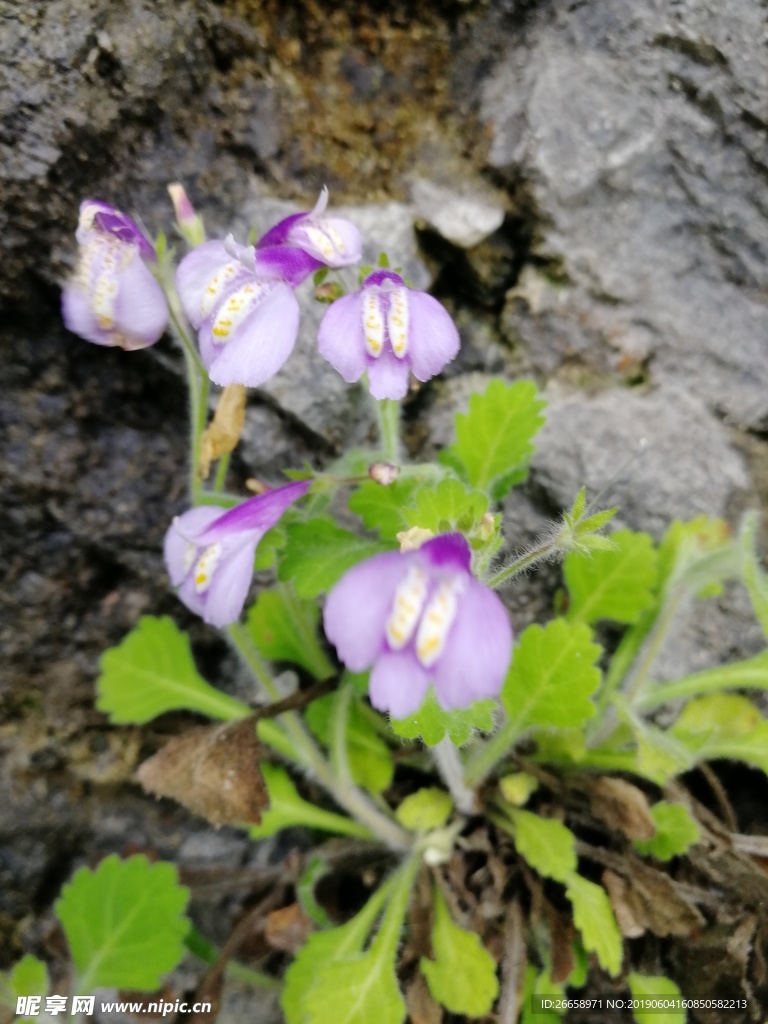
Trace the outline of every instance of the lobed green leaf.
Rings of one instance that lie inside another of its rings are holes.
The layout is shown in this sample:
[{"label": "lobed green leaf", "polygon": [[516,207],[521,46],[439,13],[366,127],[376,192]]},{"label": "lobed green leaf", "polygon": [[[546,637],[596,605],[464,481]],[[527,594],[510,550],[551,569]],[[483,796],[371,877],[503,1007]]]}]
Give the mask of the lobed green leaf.
[{"label": "lobed green leaf", "polygon": [[418,712],[408,718],[399,720],[391,719],[390,724],[395,733],[405,739],[416,739],[420,737],[427,746],[435,746],[447,735],[456,746],[465,745],[476,731],[490,732],[494,729],[495,700],[477,700],[468,709],[452,711],[443,711],[437,702],[433,689],[430,690],[424,703]]},{"label": "lobed green leaf", "polygon": [[651,536],[623,529],[611,535],[612,548],[605,550],[596,550],[590,553],[571,552],[564,560],[564,576],[570,596],[569,620],[591,623],[603,619],[629,624],[636,622],[643,611],[653,603],[655,585],[657,581],[657,555]]},{"label": "lobed green leaf", "polygon": [[335,671],[319,642],[317,632],[320,619],[320,610],[316,603],[299,599],[288,587],[261,593],[248,613],[245,627],[257,649],[267,659],[275,661],[287,661],[303,667],[318,680],[328,679]]},{"label": "lobed green leaf", "polygon": [[700,839],[700,829],[684,805],[661,800],[651,807],[651,814],[656,825],[655,835],[649,840],[634,840],[633,845],[642,855],[650,855],[660,860],[667,861],[686,852],[689,847]]},{"label": "lobed green leaf", "polygon": [[64,887],[54,909],[64,930],[78,975],[78,991],[89,992],[98,987],[124,988],[139,991],[154,991],[159,988],[163,975],[177,966],[185,952],[184,940],[190,926],[185,912],[190,892],[178,884],[178,875],[174,865],[167,863],[151,863],[141,855],[122,860],[114,853],[102,861],[96,870],[81,867]]},{"label": "lobed green leaf", "polygon": [[498,984],[495,961],[476,933],[462,929],[453,922],[442,894],[435,889],[434,922],[431,938],[435,959],[421,958],[420,968],[426,979],[432,996],[452,1013],[480,1017],[489,1013],[498,994]]},{"label": "lobed green leaf", "polygon": [[104,652],[101,658],[101,673],[97,682],[97,708],[108,715],[114,724],[142,724],[170,710],[185,709],[195,711],[217,720],[234,720],[251,715],[251,708],[215,689],[200,676],[194,662],[188,637],[167,617],[144,616],[120,644]]},{"label": "lobed green leaf", "polygon": [[491,381],[484,393],[471,395],[467,414],[457,414],[455,421],[456,439],[453,445],[440,454],[440,461],[457,469],[459,473],[470,485],[488,493],[495,500],[500,500],[514,484],[525,478],[530,460],[534,450],[532,440],[545,421],[541,413],[545,405],[533,383],[524,380],[510,385],[499,379]]},{"label": "lobed green leaf", "polygon": [[277,574],[281,581],[291,580],[298,595],[304,598],[314,598],[329,590],[349,568],[361,561],[389,548],[378,542],[359,537],[340,527],[329,517],[317,517],[306,522],[289,524],[287,528],[287,541]]},{"label": "lobed green leaf", "polygon": [[607,894],[602,887],[575,873],[566,885],[566,893],[573,906],[574,923],[580,932],[585,949],[596,954],[601,965],[611,976],[616,977],[620,972],[623,954],[622,937]]},{"label": "lobed green leaf", "polygon": [[574,727],[584,722],[594,714],[594,705],[590,698],[600,687],[601,673],[595,665],[602,649],[592,641],[591,631],[586,624],[557,619],[544,626],[531,625],[522,633],[501,693],[501,698],[510,720],[521,731],[529,726]]}]

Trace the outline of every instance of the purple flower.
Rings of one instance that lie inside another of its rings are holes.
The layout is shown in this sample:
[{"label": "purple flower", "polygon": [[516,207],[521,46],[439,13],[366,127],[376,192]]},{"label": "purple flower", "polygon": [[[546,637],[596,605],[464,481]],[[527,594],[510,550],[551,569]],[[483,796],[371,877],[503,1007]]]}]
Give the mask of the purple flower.
[{"label": "purple flower", "polygon": [[135,223],[125,215],[104,203],[87,200],[81,204],[79,223],[76,235],[80,248],[75,273],[63,289],[62,312],[67,328],[90,342],[106,346],[120,346],[127,350],[144,348],[158,341],[168,324],[168,310],[163,290],[144,262],[156,259],[154,249]]},{"label": "purple flower", "polygon": [[348,220],[321,217],[328,195],[325,189],[314,211],[288,217],[270,230],[255,246],[239,246],[230,234],[224,241],[205,242],[185,257],[178,269],[175,281],[186,315],[198,333],[201,357],[213,382],[222,385],[237,383],[256,388],[275,375],[291,354],[299,330],[299,305],[292,290],[314,271],[323,266],[340,267],[360,260],[361,244],[359,232]]},{"label": "purple flower", "polygon": [[321,323],[319,333],[319,350],[348,383],[357,381],[367,369],[371,394],[378,399],[400,399],[406,394],[410,371],[421,381],[429,380],[458,354],[460,343],[459,334],[449,314],[439,302],[428,294],[408,288],[400,275],[390,270],[377,270],[366,278],[360,291],[339,299],[330,306]]},{"label": "purple flower", "polygon": [[372,666],[368,693],[373,706],[399,719],[417,712],[433,682],[438,703],[445,710],[465,708],[478,699],[498,695],[512,655],[512,631],[505,608],[498,596],[471,576],[469,545],[460,533],[434,537],[417,550],[405,553],[391,552],[378,555],[350,569],[329,593],[324,612],[324,630],[348,669],[357,673]]},{"label": "purple flower", "polygon": [[174,519],[165,536],[164,547],[165,562],[173,586],[178,588],[178,596],[189,609],[202,617],[207,623],[220,627],[233,623],[238,619],[247,596],[254,568],[254,557],[259,542],[266,532],[275,525],[289,506],[304,495],[310,486],[308,481],[299,481],[250,499],[235,508],[228,510],[213,506],[197,507]]}]

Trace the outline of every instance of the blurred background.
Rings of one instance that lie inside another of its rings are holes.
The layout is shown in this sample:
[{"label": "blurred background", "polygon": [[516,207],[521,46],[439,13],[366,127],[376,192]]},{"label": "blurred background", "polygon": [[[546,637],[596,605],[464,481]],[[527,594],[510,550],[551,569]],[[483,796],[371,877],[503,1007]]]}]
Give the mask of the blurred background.
[{"label": "blurred background", "polygon": [[[218,684],[247,698],[247,685],[221,643],[188,616],[168,590],[160,544],[170,518],[185,506],[186,411],[181,361],[167,339],[145,353],[98,349],[65,332],[59,316],[59,285],[73,265],[78,204],[85,197],[102,199],[139,218],[149,233],[173,230],[166,184],[181,180],[212,236],[264,229],[288,208],[309,209],[322,185],[364,231],[372,261],[381,249],[449,307],[461,329],[463,350],[444,375],[408,397],[407,440],[413,455],[429,455],[450,437],[452,416],[490,375],[533,377],[546,391],[550,415],[528,483],[507,502],[507,533],[517,547],[529,542],[585,482],[596,494],[646,439],[648,447],[619,476],[611,490],[624,524],[659,536],[672,518],[707,513],[735,520],[744,507],[764,506],[768,495],[768,52],[765,8],[751,0],[708,5],[690,0],[488,0],[323,4],[309,0],[0,0],[0,353],[0,463],[3,481],[0,539],[5,580],[0,599],[0,969],[29,947],[56,949],[50,904],[75,866],[109,852],[145,851],[179,862],[196,893],[197,918],[219,940],[246,897],[248,872],[264,870],[285,852],[271,843],[258,846],[143,796],[131,778],[137,763],[177,727],[164,720],[145,730],[110,728],[93,706],[99,654],[121,639],[143,613],[168,614],[191,629],[201,668]],[[374,429],[366,395],[342,383],[313,350],[318,315],[307,291],[304,325],[295,355],[275,380],[250,397],[245,440],[232,464],[231,488],[256,474],[276,483],[280,469],[307,459],[318,466]],[[672,675],[755,653],[762,645],[742,594],[728,591],[699,610],[664,656],[663,672]],[[548,568],[507,595],[518,629],[548,612],[559,571]],[[748,831],[757,796],[733,796]]]}]

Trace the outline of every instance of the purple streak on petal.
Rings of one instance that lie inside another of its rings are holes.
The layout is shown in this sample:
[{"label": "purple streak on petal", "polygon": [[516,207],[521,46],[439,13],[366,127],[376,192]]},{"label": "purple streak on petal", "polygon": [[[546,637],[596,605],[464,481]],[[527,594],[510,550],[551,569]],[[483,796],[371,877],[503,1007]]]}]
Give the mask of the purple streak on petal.
[{"label": "purple streak on petal", "polygon": [[254,559],[259,537],[233,546],[231,550],[225,550],[221,563],[214,571],[208,591],[205,595],[205,606],[202,616],[206,622],[217,627],[223,627],[236,621],[239,617],[247,596],[254,570]]},{"label": "purple streak on petal", "polygon": [[443,306],[431,296],[423,292],[409,290],[410,325],[409,332],[410,338],[409,357],[413,374],[421,381],[426,381],[441,371],[459,352],[460,340],[458,331],[451,317]]},{"label": "purple streak on petal", "polygon": [[[212,240],[204,243],[197,247],[182,260],[176,272],[176,286],[183,309],[193,327],[198,330],[202,321],[201,304],[204,291],[213,275],[231,260],[222,240]],[[236,284],[242,283],[240,275],[236,275]],[[243,277],[247,274],[243,267]]]},{"label": "purple streak on petal", "polygon": [[390,345],[385,345],[380,355],[376,358],[367,360],[370,393],[377,399],[401,399],[407,394],[409,380],[409,368],[408,361],[398,359],[394,354]]},{"label": "purple streak on petal", "polygon": [[298,334],[300,308],[292,289],[286,284],[281,282],[276,284],[272,292],[233,332],[231,339],[218,349],[218,353],[209,367],[209,374],[212,381],[222,386],[237,383],[250,387],[258,387],[277,373],[291,354]]},{"label": "purple streak on petal", "polygon": [[320,260],[301,249],[285,245],[258,249],[256,253],[256,272],[263,277],[280,279],[295,287],[305,280],[310,274],[324,266]]},{"label": "purple streak on petal", "polygon": [[184,565],[186,555],[190,543],[195,543],[198,536],[215,520],[228,511],[218,506],[202,506],[190,510],[175,519],[167,530],[164,541],[164,559],[173,586],[179,586],[189,571]]},{"label": "purple streak on petal", "polygon": [[386,281],[390,281],[399,286],[405,285],[403,278],[395,272],[388,269],[382,268],[374,271],[365,278],[362,284],[363,289],[369,286],[379,285]]},{"label": "purple streak on petal", "polygon": [[117,299],[115,304],[114,319],[116,330],[137,341],[131,348],[146,347],[155,343],[161,336],[167,327],[169,315],[166,299],[161,286],[140,258],[135,256],[119,274]]},{"label": "purple streak on petal", "polygon": [[471,552],[466,538],[461,533],[452,533],[437,536],[427,541],[418,549],[420,555],[434,568],[445,568],[454,569],[469,574],[471,563]]},{"label": "purple streak on petal", "polygon": [[89,342],[105,346],[115,346],[115,340],[109,333],[98,326],[91,307],[89,295],[85,289],[72,283],[68,283],[64,287],[62,293],[62,315],[66,328]]},{"label": "purple streak on petal", "polygon": [[398,719],[415,714],[424,702],[431,680],[431,674],[422,667],[411,650],[406,650],[398,652],[385,652],[376,662],[371,672],[369,684],[369,698],[373,707],[380,711],[389,711],[392,717]]},{"label": "purple streak on petal", "polygon": [[270,246],[283,245],[286,241],[289,232],[291,228],[296,222],[310,216],[305,212],[301,212],[289,216],[280,221],[263,235],[256,244],[256,249],[259,250]]},{"label": "purple streak on petal", "polygon": [[123,242],[137,246],[142,258],[152,261],[156,261],[156,255],[154,247],[135,223],[128,217],[119,211],[112,209],[108,211],[101,210],[95,214],[93,223],[97,229],[114,237]]},{"label": "purple streak on petal", "polygon": [[360,379],[367,366],[362,319],[361,299],[359,292],[339,298],[328,308],[319,327],[318,340],[319,352],[340,374],[348,384]]},{"label": "purple streak on petal", "polygon": [[199,535],[199,544],[205,545],[224,540],[233,535],[245,531],[251,531],[262,535],[277,523],[287,508],[295,501],[308,492],[310,481],[299,481],[281,487],[262,495],[258,495],[227,511]]},{"label": "purple streak on petal", "polygon": [[390,613],[397,586],[407,573],[410,561],[398,552],[386,552],[372,557],[348,570],[329,593],[324,610],[324,630],[330,642],[336,647],[340,659],[352,672],[359,672],[369,667],[384,650],[386,621]]},{"label": "purple streak on petal", "polygon": [[473,578],[460,596],[456,616],[451,626],[442,655],[434,667],[435,689],[438,702],[444,710],[467,708],[474,700],[497,696],[501,690],[512,655],[512,631],[507,612],[499,597]]}]

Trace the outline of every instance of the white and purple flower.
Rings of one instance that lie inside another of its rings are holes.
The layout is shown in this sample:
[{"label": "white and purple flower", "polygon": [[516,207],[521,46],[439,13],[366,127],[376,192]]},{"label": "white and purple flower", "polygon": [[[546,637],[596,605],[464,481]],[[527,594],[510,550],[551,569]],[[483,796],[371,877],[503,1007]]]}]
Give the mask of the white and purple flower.
[{"label": "white and purple flower", "polygon": [[474,578],[470,568],[470,546],[461,534],[447,534],[432,538],[415,551],[382,553],[357,565],[346,573],[329,594],[324,611],[324,630],[348,669],[358,673],[372,666],[368,693],[373,706],[399,719],[415,713],[424,701],[433,682],[437,701],[444,710],[466,708],[477,699],[493,697],[499,694],[512,656],[512,630],[505,608],[497,595]]},{"label": "white and purple flower", "polygon": [[215,384],[258,387],[276,374],[291,354],[298,332],[300,310],[293,290],[311,273],[324,266],[339,268],[359,261],[362,243],[358,230],[346,219],[322,217],[328,198],[325,188],[313,212],[290,215],[265,234],[254,246],[239,246],[231,235],[224,240],[204,242],[183,259],[176,274],[176,284],[185,313],[198,334],[201,358]]},{"label": "white and purple flower", "polygon": [[81,204],[76,237],[80,247],[75,273],[63,289],[62,300],[63,319],[68,329],[90,342],[105,346],[119,346],[129,351],[144,348],[157,342],[168,324],[168,308],[163,290],[145,263],[155,261],[155,249],[132,220],[117,210],[102,202],[87,200]]},{"label": "white and purple flower", "polygon": [[215,506],[196,507],[174,519],[166,534],[164,545],[165,562],[171,581],[183,603],[208,623],[218,627],[229,625],[238,619],[246,599],[254,569],[254,560],[257,547],[264,534],[275,525],[289,506],[308,492],[309,481],[299,481],[255,497],[230,510]]},{"label": "white and purple flower", "polygon": [[318,341],[320,352],[348,383],[356,382],[367,371],[371,394],[378,399],[401,399],[407,393],[410,371],[419,381],[426,381],[441,371],[459,352],[460,342],[458,331],[450,315],[438,301],[426,293],[408,288],[400,274],[380,268],[369,275],[358,292],[340,298],[329,307],[320,326]]}]

